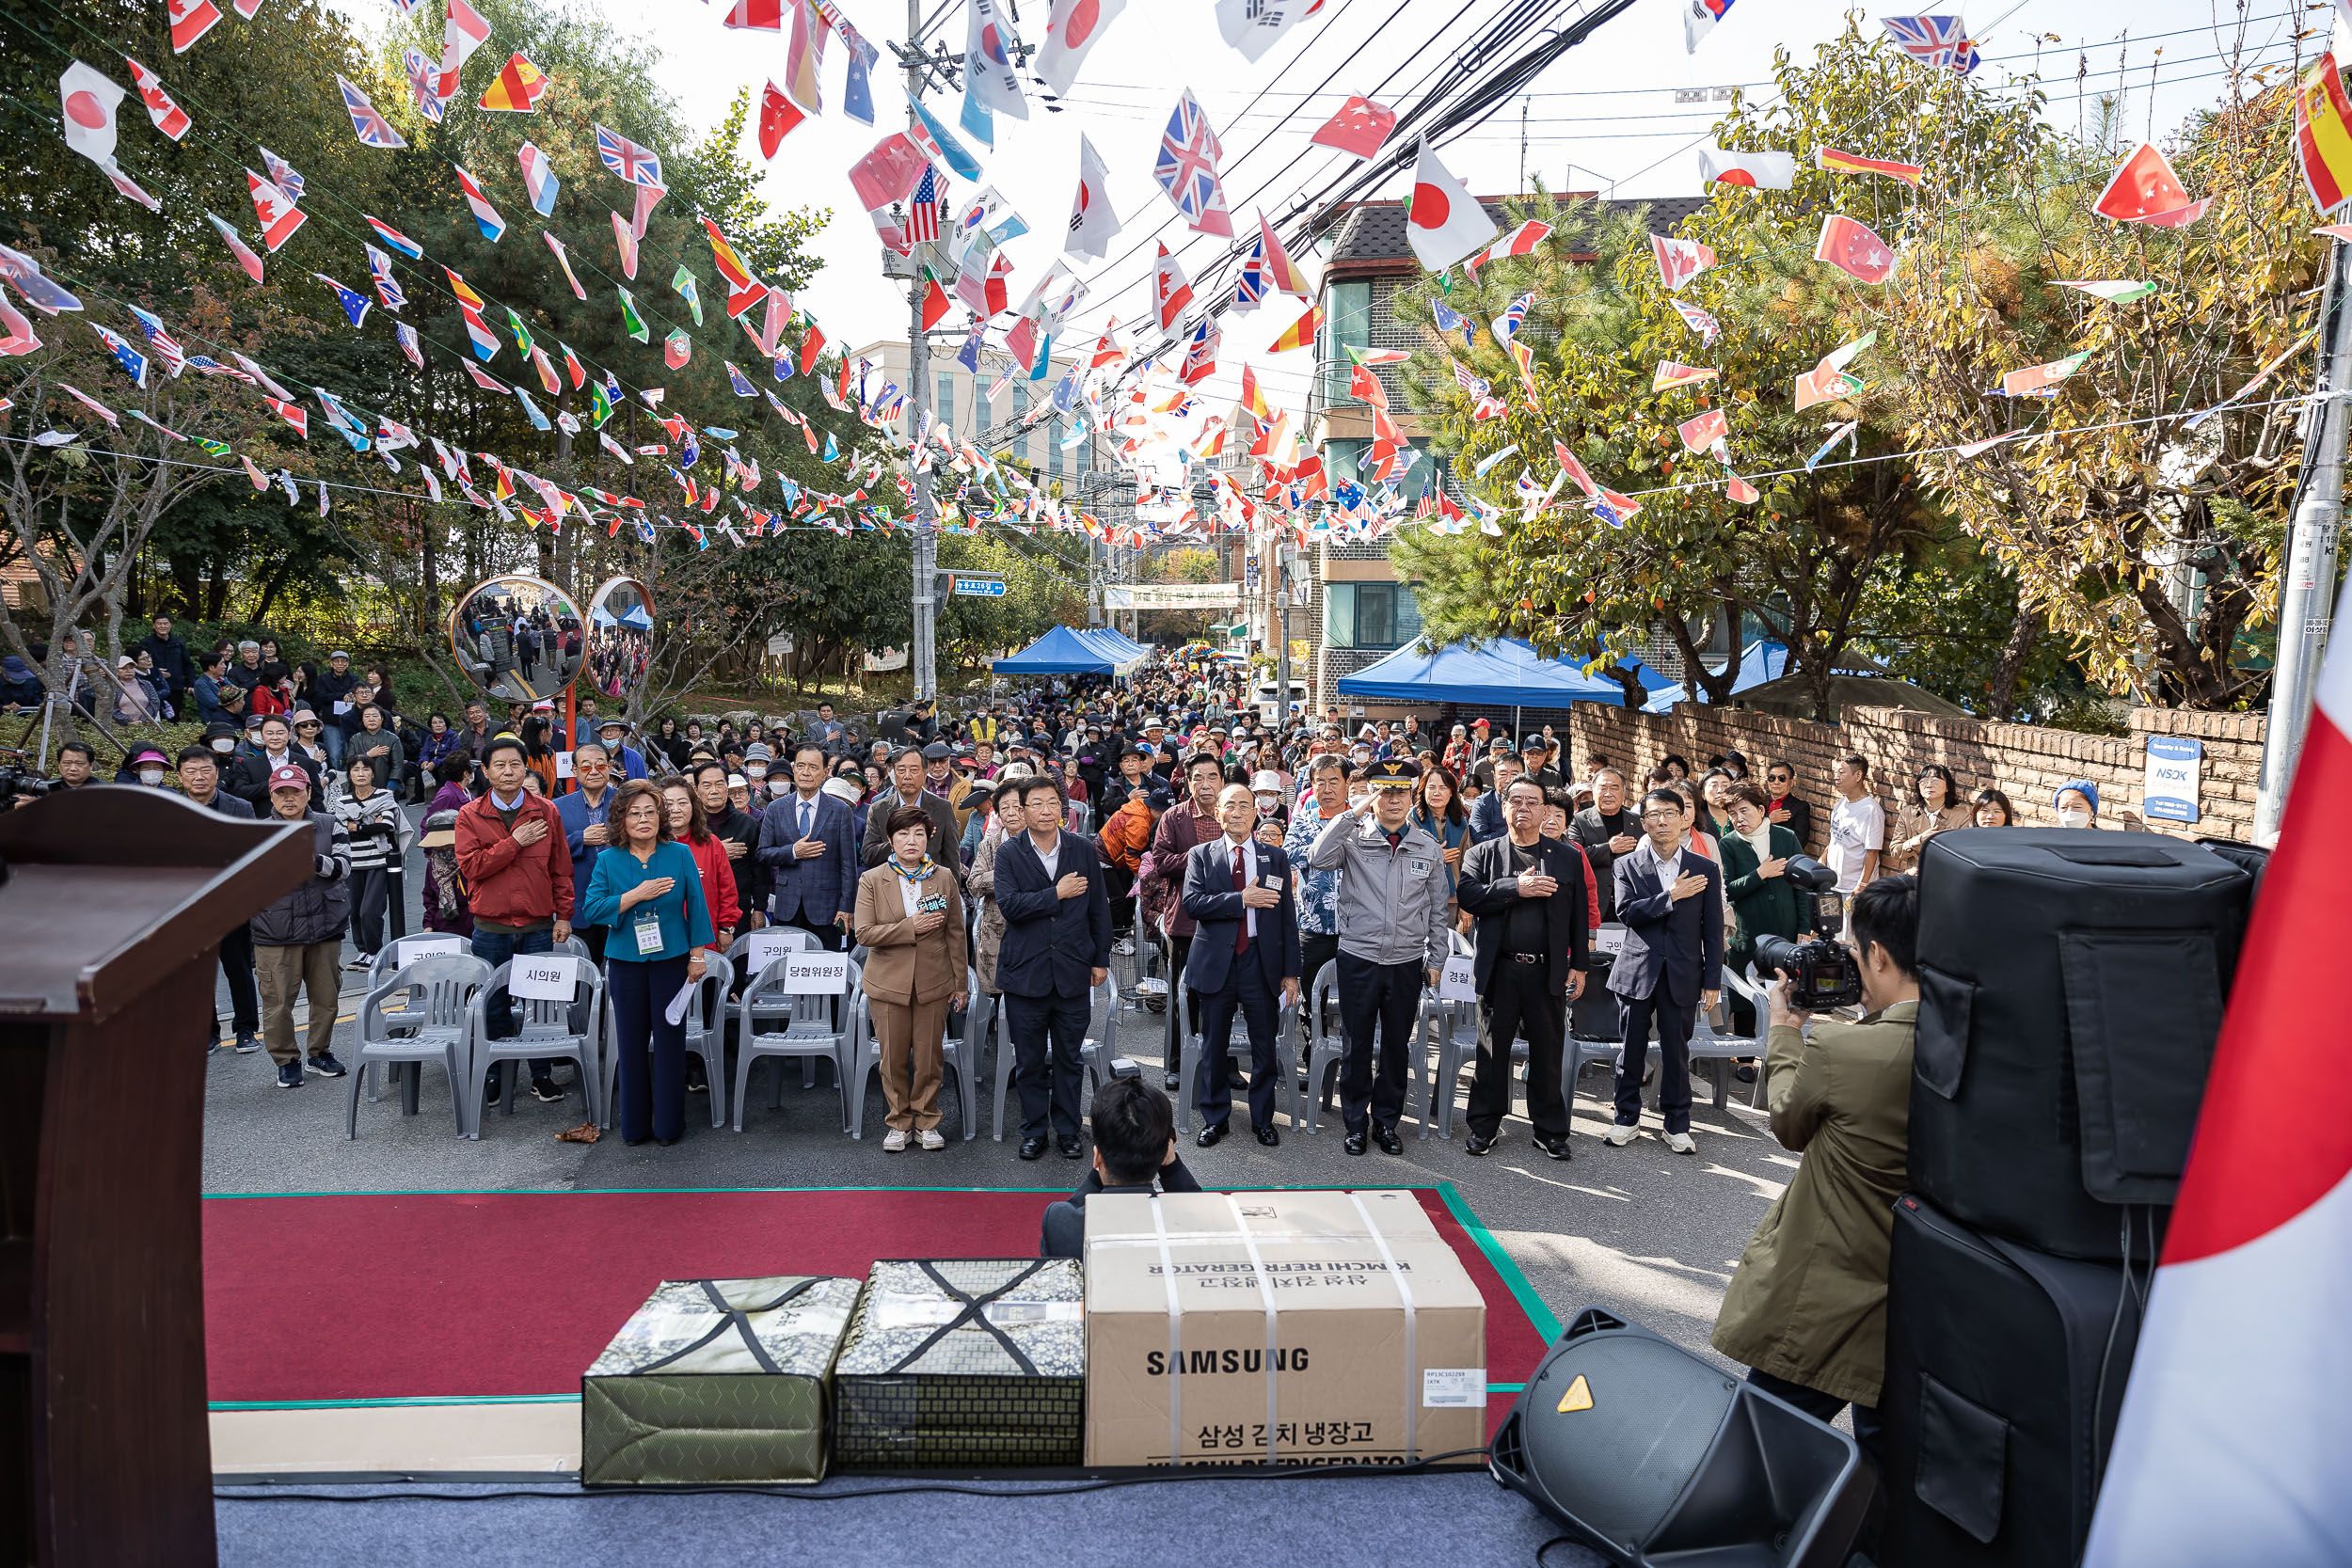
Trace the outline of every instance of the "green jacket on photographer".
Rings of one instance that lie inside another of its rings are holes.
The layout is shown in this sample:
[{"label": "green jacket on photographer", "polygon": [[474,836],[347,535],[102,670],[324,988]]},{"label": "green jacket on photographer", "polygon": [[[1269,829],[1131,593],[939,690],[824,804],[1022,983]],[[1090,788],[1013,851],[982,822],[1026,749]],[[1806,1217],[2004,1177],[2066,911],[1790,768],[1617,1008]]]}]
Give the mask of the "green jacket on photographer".
[{"label": "green jacket on photographer", "polygon": [[1758,1226],[1731,1280],[1709,1343],[1736,1361],[1842,1400],[1876,1407],[1884,1375],[1887,1275],[1894,1202],[1907,1185],[1907,1124],[1917,1003],[1907,999],[1852,1023],[1816,1019],[1810,1041],[1795,1027],[1777,1023],[1769,1031],[1766,1095],[1773,1134],[1785,1148],[1803,1156],[1797,1172]]}]

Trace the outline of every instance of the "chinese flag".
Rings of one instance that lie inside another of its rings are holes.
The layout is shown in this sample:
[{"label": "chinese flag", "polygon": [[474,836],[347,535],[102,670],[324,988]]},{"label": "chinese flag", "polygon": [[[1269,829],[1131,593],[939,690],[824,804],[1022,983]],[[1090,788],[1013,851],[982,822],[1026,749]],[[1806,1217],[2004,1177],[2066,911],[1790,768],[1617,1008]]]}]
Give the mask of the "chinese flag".
[{"label": "chinese flag", "polygon": [[1397,122],[1394,112],[1362,96],[1351,96],[1337,113],[1310,138],[1312,145],[1324,145],[1367,159],[1375,154]]}]

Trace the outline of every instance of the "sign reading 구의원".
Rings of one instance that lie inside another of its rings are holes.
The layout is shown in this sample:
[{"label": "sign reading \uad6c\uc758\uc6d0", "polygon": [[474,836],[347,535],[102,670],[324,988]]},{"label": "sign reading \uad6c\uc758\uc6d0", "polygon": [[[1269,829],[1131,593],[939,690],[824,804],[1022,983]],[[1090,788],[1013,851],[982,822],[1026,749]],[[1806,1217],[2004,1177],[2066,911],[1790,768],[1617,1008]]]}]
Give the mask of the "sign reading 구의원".
[{"label": "sign reading \uad6c\uc758\uc6d0", "polygon": [[2148,819],[2189,823],[2201,821],[2200,795],[2201,743],[2191,737],[2151,736],[2148,739],[2141,811]]}]

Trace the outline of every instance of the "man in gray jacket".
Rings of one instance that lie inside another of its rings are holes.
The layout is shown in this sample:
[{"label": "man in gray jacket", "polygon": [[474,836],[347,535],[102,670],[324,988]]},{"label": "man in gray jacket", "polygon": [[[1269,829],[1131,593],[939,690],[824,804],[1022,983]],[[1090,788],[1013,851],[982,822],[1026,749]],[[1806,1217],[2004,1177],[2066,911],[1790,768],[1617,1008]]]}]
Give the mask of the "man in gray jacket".
[{"label": "man in gray jacket", "polygon": [[[1308,863],[1316,869],[1342,869],[1338,899],[1340,933],[1336,977],[1347,1048],[1340,1083],[1347,1154],[1364,1154],[1368,1136],[1392,1156],[1404,1151],[1394,1126],[1401,1114],[1422,987],[1435,985],[1449,948],[1446,909],[1450,895],[1438,840],[1412,821],[1413,799],[1421,769],[1412,760],[1393,759],[1374,763],[1364,775],[1372,789],[1372,812],[1351,807],[1326,825],[1313,842]],[[1380,1042],[1377,1080],[1372,1069],[1375,1024]]]},{"label": "man in gray jacket", "polygon": [[308,1070],[329,1079],[343,1076],[346,1069],[330,1052],[339,1002],[342,942],[348,922],[350,853],[345,831],[328,815],[310,809],[310,775],[290,763],[275,768],[267,782],[273,818],[289,822],[308,820],[313,829],[314,876],[262,911],[250,924],[263,1011],[264,1042],[278,1067],[277,1087],[295,1088],[304,1082],[305,1061],[296,1047],[292,1010],[297,994],[307,990],[309,1005]]}]

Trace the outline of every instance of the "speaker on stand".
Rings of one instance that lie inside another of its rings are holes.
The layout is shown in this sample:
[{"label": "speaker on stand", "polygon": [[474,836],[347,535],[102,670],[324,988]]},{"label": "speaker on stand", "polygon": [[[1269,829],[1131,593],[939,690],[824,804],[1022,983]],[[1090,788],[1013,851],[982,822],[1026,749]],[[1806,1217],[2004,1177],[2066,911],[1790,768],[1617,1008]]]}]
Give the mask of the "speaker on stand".
[{"label": "speaker on stand", "polygon": [[1716,1568],[1843,1568],[1876,1491],[1876,1479],[1851,1437],[1654,1334],[1594,1307],[1576,1314],[1496,1432],[1489,1467],[1498,1482],[1526,1497],[1596,1550],[1627,1568],[1657,1568],[1701,1563]]}]

